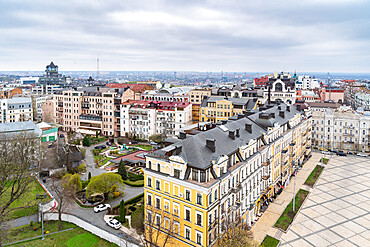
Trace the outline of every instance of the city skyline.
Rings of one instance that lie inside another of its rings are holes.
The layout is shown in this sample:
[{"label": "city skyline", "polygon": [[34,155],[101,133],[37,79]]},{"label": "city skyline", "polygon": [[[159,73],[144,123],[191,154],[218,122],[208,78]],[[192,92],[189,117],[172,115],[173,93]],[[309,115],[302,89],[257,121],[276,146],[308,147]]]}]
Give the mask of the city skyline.
[{"label": "city skyline", "polygon": [[227,3],[211,1],[189,1],[185,3],[178,1],[147,1],[129,2],[107,1],[103,2],[79,1],[70,1],[56,2],[51,5],[42,1],[23,2],[7,1],[0,2],[0,29],[3,35],[0,41],[0,71],[40,71],[52,60],[58,64],[61,71],[96,71],[96,58],[100,58],[100,71],[214,71],[290,71],[341,72],[366,73],[370,64],[369,43],[370,33],[367,28],[369,21],[366,11],[370,6],[364,1],[338,1],[327,0],[323,1],[301,1],[292,5],[290,1],[264,1],[263,3],[251,1],[228,1]]}]

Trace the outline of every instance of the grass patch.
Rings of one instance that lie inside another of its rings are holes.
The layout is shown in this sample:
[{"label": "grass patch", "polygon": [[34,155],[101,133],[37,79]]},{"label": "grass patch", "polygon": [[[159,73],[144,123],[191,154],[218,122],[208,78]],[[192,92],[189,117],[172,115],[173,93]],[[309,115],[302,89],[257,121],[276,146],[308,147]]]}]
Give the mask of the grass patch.
[{"label": "grass patch", "polygon": [[133,181],[144,180],[144,176],[142,175],[137,175],[133,173],[129,172],[127,173],[130,181]]},{"label": "grass patch", "polygon": [[317,165],[308,177],[304,184],[309,186],[313,187],[316,181],[320,175],[322,171],[324,168],[323,166]]},{"label": "grass patch", "polygon": [[94,156],[94,160],[98,162],[97,165],[99,167],[104,165],[109,161],[112,159],[112,158],[101,155],[96,155],[98,156]]},{"label": "grass patch", "polygon": [[[10,205],[10,209],[13,208],[20,207],[32,204],[32,206],[27,208],[22,209],[18,209],[10,213],[9,218],[9,219],[13,219],[30,215],[36,214],[38,210],[38,206],[37,205],[39,200],[36,200],[36,194],[42,194],[46,193],[45,191],[37,181],[35,177],[29,187],[28,191],[21,196],[15,201]],[[49,202],[51,199],[48,195],[46,198],[42,200],[44,204],[45,203]]]},{"label": "grass patch", "polygon": [[131,181],[129,180],[124,180],[123,182],[127,185],[131,186],[132,187],[143,187],[144,185],[144,180]]},{"label": "grass patch", "polygon": [[330,159],[324,158],[323,158],[319,161],[325,164],[327,164],[329,160]]},{"label": "grass patch", "polygon": [[[75,228],[68,231],[45,236],[45,240],[37,239],[19,243],[9,246],[37,246],[41,247],[46,246],[61,246],[72,247],[70,246],[87,247],[93,246],[101,247],[105,246],[112,247],[116,245],[98,237],[71,223],[63,222],[63,229]],[[41,236],[41,229],[35,231],[29,225],[11,229],[8,242],[12,242],[33,237]],[[49,221],[44,223],[44,229],[51,233],[59,231],[59,225],[58,221]],[[35,225],[39,226],[39,224],[33,224]]]},{"label": "grass patch", "polygon": [[129,229],[130,229],[129,221],[126,219],[127,220],[123,223],[122,224],[123,226]]},{"label": "grass patch", "polygon": [[266,236],[261,244],[261,247],[276,247],[279,243],[280,241],[279,240],[272,237],[268,235],[266,235]]},{"label": "grass patch", "polygon": [[292,222],[296,214],[300,208],[303,202],[309,193],[308,191],[301,189],[300,189],[296,195],[295,200],[295,212],[293,212],[293,200],[289,203],[284,211],[277,221],[274,226],[283,230],[286,231],[289,226]]},{"label": "grass patch", "polygon": [[143,145],[139,144],[137,145],[133,145],[133,147],[138,147],[148,151],[151,150],[152,150],[152,146],[150,145]]}]

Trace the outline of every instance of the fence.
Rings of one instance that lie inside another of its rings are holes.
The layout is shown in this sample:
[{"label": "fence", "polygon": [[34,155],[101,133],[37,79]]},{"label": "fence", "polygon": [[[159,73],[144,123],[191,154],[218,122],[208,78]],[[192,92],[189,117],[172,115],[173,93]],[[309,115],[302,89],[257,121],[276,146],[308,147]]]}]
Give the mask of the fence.
[{"label": "fence", "polygon": [[[62,220],[64,221],[73,223],[82,228],[110,242],[117,244],[118,246],[131,247],[139,247],[141,243],[131,243],[134,242],[138,242],[129,236],[127,234],[121,233],[123,234],[120,233],[116,235],[111,233],[96,226],[76,216],[68,214],[62,214]],[[44,219],[47,220],[58,220],[58,214],[56,213],[45,213],[44,215]],[[132,242],[127,241],[126,239],[132,240]],[[127,238],[125,239],[121,238],[123,237]]]}]

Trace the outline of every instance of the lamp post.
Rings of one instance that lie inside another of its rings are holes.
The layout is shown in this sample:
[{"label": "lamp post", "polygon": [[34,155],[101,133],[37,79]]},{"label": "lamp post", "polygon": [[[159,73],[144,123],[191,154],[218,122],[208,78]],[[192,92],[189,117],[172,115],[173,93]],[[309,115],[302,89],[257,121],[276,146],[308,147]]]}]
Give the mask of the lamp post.
[{"label": "lamp post", "polygon": [[45,197],[46,199],[47,194],[46,193],[42,194],[44,195],[36,194],[36,199],[39,200],[40,200],[39,203],[39,211],[41,208],[41,214],[42,230],[42,239],[40,240],[44,240],[45,239],[44,236],[43,218],[43,212],[42,201]]},{"label": "lamp post", "polygon": [[297,170],[297,166],[293,163],[295,170],[294,186],[293,193],[293,212],[295,212],[295,188],[296,182]]}]

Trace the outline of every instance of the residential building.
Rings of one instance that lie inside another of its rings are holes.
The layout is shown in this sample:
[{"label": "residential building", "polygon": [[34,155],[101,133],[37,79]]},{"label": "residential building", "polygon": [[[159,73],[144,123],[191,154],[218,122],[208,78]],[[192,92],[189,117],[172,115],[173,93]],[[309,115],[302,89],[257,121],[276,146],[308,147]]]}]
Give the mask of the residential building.
[{"label": "residential building", "polygon": [[301,90],[307,90],[311,89],[320,88],[320,81],[317,79],[307,75],[302,75],[304,76],[298,76],[298,79],[296,83],[296,90],[300,89]]},{"label": "residential building", "polygon": [[342,104],[344,103],[344,90],[340,88],[336,88],[322,87],[320,93],[320,97],[322,102],[326,101],[330,101],[335,102]]},{"label": "residential building", "polygon": [[296,101],[314,102],[320,102],[321,100],[319,94],[313,90],[296,90]]},{"label": "residential building", "polygon": [[51,98],[51,96],[45,96],[41,95],[37,96],[33,95],[35,96],[32,96],[33,104],[33,108],[35,109],[33,113],[34,115],[35,113],[34,119],[41,121],[42,119],[42,106],[47,100]]},{"label": "residential building", "polygon": [[56,91],[62,90],[60,85],[39,85],[37,86],[32,87],[32,94],[37,95],[51,95]]},{"label": "residential building", "polygon": [[366,112],[362,114],[358,113],[347,107],[331,108],[333,109],[324,108],[312,110],[312,142],[313,146],[318,148],[321,147],[327,149],[344,151],[365,152],[370,152],[370,114]]},{"label": "residential building", "polygon": [[12,98],[16,95],[21,95],[22,93],[22,89],[20,88],[2,88],[0,91],[0,99],[7,99]]},{"label": "residential building", "polygon": [[258,78],[254,78],[253,81],[253,86],[256,87],[266,87],[267,84],[266,84],[269,80],[269,76],[265,76]]},{"label": "residential building", "polygon": [[[114,83],[109,83],[105,85],[107,86],[106,87],[114,89],[120,89],[129,88],[134,92],[133,99],[132,96],[128,97],[124,97],[128,100],[140,100],[141,98],[141,94],[148,90],[152,90],[155,88],[149,84],[140,84],[132,83],[128,84]],[[132,95],[131,91],[129,95]]]},{"label": "residential building", "polygon": [[29,76],[31,77],[21,77],[19,81],[20,81],[20,84],[25,85],[31,85],[29,84],[33,85],[32,84],[34,85],[38,83],[39,77],[33,77]]},{"label": "residential building", "polygon": [[175,135],[175,129],[178,129],[190,124],[192,115],[191,111],[192,107],[190,103],[180,102],[169,102],[147,101],[128,101],[123,103],[122,102],[120,116],[121,136],[133,136],[148,140],[151,135],[158,134],[168,137]]},{"label": "residential building", "polygon": [[362,108],[367,111],[370,110],[370,92],[368,93],[358,92],[360,93],[355,93],[355,108],[361,107]]},{"label": "residential building", "polygon": [[1,103],[0,110],[1,110],[0,115],[0,123],[1,123],[23,122],[33,120],[33,111],[32,102],[31,98],[13,98],[11,99],[1,99],[0,102]]},{"label": "residential building", "polygon": [[42,104],[41,108],[42,114],[41,113],[42,119],[42,121],[45,122],[49,123],[53,122],[55,114],[56,106],[55,108],[54,100],[50,99],[51,100],[47,100]]},{"label": "residential building", "polygon": [[257,98],[250,99],[248,98],[231,98],[219,96],[213,96],[204,98],[200,106],[199,115],[199,121],[204,122],[210,122],[217,123],[218,121],[227,120],[228,118],[237,114],[242,114],[243,111],[252,110],[256,108],[258,102]]},{"label": "residential building", "polygon": [[[252,226],[261,210],[268,202],[269,198],[278,193],[287,185],[294,170],[293,165],[301,165],[310,154],[311,120],[296,106],[281,104],[263,107],[244,114],[238,114],[226,120],[221,124],[212,124],[212,128],[203,132],[190,136],[182,131],[179,136],[171,145],[147,155],[144,172],[145,224],[147,233],[155,234],[171,225],[171,245],[182,246],[215,246],[217,238],[224,233],[228,226],[243,223]],[[161,241],[154,244],[161,246]]]},{"label": "residential building", "polygon": [[206,97],[210,97],[211,95],[211,90],[207,89],[197,88],[199,89],[194,89],[190,91],[189,96],[190,94],[190,102],[192,105],[192,119],[195,123],[199,122],[199,118],[200,114],[199,113],[200,107],[202,100]]}]

